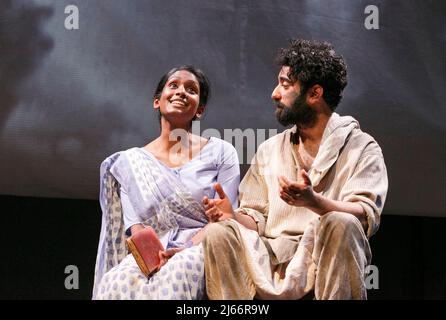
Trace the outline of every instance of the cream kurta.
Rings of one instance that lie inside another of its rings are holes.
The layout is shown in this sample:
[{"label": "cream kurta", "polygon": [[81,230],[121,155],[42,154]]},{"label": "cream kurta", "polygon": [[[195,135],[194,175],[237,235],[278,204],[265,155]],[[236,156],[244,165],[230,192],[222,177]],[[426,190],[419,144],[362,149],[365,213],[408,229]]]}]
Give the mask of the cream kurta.
[{"label": "cream kurta", "polygon": [[[362,205],[367,215],[368,224],[367,237],[373,235],[379,227],[380,215],[385,201],[388,185],[386,168],[381,150],[376,141],[369,135],[361,131],[358,122],[350,116],[341,117],[337,113],[333,113],[327,125],[322,138],[318,153],[308,173],[315,191],[333,200],[357,202]],[[319,216],[307,208],[290,206],[279,197],[278,175],[282,175],[293,181],[298,180],[298,174],[301,169],[297,160],[297,146],[290,143],[291,135],[296,131],[295,127],[269,139],[260,145],[251,165],[240,186],[240,209],[254,218],[258,224],[259,234],[267,240],[279,263],[287,261],[295,254],[298,241],[311,221]]]}]

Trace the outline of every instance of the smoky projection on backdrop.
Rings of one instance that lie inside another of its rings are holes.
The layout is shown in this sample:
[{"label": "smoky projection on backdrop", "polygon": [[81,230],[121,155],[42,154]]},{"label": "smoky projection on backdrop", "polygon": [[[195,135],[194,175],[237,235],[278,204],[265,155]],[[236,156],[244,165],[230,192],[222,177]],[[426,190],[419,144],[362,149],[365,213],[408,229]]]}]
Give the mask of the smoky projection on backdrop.
[{"label": "smoky projection on backdrop", "polygon": [[[445,71],[446,31],[444,20],[446,4],[440,1],[313,1],[284,0],[273,4],[269,1],[189,1],[187,7],[180,1],[143,1],[97,0],[93,1],[5,0],[0,3],[0,73],[3,84],[0,89],[0,176],[0,194],[7,195],[83,199],[98,199],[99,162],[114,151],[141,145],[157,136],[160,129],[156,113],[151,112],[151,93],[157,78],[170,66],[186,64],[199,65],[209,76],[215,89],[208,113],[200,123],[200,129],[223,139],[226,129],[229,142],[240,145],[237,149],[244,174],[258,145],[270,136],[263,137],[259,129],[274,134],[284,129],[275,119],[270,96],[276,71],[273,61],[277,49],[291,38],[308,38],[329,41],[343,54],[349,66],[349,82],[338,110],[339,114],[349,114],[359,120],[364,131],[370,132],[382,146],[389,173],[390,190],[385,213],[443,217],[446,204],[442,191],[446,175],[443,165],[446,161],[446,110]],[[246,135],[254,136],[248,144]],[[437,205],[426,205],[426,199]]]}]

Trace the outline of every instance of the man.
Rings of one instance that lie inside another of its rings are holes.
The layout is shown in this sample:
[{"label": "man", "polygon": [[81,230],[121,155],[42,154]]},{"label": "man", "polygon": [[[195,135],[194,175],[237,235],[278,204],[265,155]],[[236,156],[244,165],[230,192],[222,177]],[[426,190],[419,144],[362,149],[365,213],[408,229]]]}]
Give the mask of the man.
[{"label": "man", "polygon": [[214,186],[222,199],[203,199],[207,216],[218,223],[210,224],[203,244],[204,249],[207,293],[210,299],[251,299],[255,297],[263,299],[298,299],[313,291],[315,299],[366,299],[365,269],[372,259],[368,239],[377,231],[388,188],[386,168],[381,150],[376,141],[369,135],[361,131],[358,123],[354,118],[347,116],[342,117],[334,112],[340,101],[347,82],[346,66],[342,57],[336,53],[330,44],[315,41],[293,40],[288,48],[280,50],[277,61],[281,67],[278,77],[278,83],[272,94],[276,109],[276,116],[281,125],[295,125],[260,145],[249,169],[240,186],[240,208],[233,211],[227,198],[219,185]]}]

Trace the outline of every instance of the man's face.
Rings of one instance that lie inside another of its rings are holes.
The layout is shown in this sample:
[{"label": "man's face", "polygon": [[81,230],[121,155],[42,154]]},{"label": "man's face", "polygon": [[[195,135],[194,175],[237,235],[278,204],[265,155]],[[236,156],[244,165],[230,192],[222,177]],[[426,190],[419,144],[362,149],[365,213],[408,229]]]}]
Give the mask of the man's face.
[{"label": "man's face", "polygon": [[271,94],[276,107],[276,119],[284,126],[295,124],[302,126],[311,126],[314,122],[316,118],[316,113],[306,102],[306,94],[301,92],[301,87],[298,81],[292,81],[287,74],[291,71],[289,66],[283,66],[280,71],[278,77],[278,84]]}]

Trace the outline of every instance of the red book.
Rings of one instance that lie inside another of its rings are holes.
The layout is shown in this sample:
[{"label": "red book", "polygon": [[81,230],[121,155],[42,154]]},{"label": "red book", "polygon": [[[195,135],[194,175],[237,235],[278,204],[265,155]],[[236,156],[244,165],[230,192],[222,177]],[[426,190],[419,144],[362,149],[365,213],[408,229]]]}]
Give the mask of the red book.
[{"label": "red book", "polygon": [[155,231],[149,226],[142,230],[137,232],[130,237],[126,240],[128,247],[135,259],[138,265],[143,273],[147,277],[156,272],[160,264],[159,251],[164,251],[163,245],[161,243]]}]

